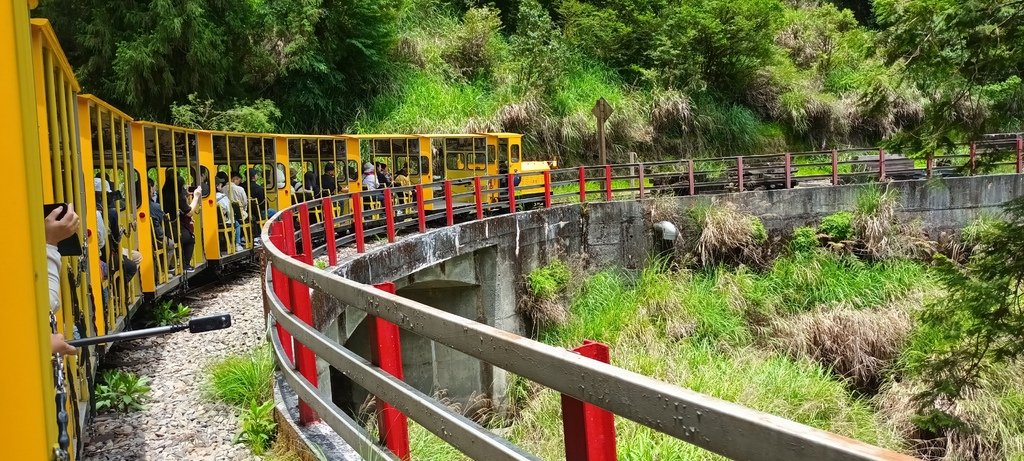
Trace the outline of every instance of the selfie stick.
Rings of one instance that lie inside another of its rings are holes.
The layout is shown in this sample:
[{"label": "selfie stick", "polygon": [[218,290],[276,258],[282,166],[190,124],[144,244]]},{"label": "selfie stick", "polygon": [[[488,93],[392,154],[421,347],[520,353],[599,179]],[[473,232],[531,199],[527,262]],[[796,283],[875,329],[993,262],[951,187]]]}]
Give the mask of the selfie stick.
[{"label": "selfie stick", "polygon": [[193,319],[186,324],[172,325],[118,333],[109,335],[85,338],[68,341],[68,344],[74,347],[78,347],[131,340],[144,338],[179,332],[187,329],[191,333],[199,333],[227,328],[231,326],[231,318],[229,314],[221,314]]}]

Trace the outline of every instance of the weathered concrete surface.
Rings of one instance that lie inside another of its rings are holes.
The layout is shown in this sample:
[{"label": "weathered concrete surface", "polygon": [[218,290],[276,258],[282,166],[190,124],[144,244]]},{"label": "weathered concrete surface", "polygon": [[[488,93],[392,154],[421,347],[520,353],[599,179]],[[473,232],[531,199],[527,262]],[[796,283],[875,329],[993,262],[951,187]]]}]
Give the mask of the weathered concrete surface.
[{"label": "weathered concrete surface", "polygon": [[[920,219],[924,230],[933,237],[943,231],[959,229],[984,213],[998,214],[1000,205],[1013,198],[1024,196],[1024,175],[998,175],[891,182],[884,186],[898,191],[901,204],[899,215],[905,219]],[[769,230],[788,231],[795,227],[817,223],[822,217],[840,210],[852,210],[860,193],[866,185],[847,185],[783,190],[771,190],[724,194],[712,196],[678,197],[676,201],[678,207],[686,209],[701,201],[732,202],[745,211],[761,217]]]}]

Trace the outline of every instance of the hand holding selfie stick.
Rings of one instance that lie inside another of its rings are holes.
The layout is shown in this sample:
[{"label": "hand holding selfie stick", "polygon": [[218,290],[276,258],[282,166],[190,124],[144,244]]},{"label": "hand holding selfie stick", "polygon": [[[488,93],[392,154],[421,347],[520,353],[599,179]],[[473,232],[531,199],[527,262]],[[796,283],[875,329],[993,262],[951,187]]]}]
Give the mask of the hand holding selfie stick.
[{"label": "hand holding selfie stick", "polygon": [[68,341],[70,345],[77,348],[91,345],[124,341],[144,338],[179,332],[187,329],[191,333],[199,333],[227,328],[231,326],[231,318],[229,314],[221,314],[193,319],[186,324],[172,325],[125,332],[102,336],[84,338]]}]

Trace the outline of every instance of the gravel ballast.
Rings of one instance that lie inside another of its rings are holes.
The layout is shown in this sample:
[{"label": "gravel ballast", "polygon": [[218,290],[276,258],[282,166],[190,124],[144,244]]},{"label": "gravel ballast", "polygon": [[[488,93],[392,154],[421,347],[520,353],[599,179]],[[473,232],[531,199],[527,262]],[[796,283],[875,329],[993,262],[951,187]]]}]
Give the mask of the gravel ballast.
[{"label": "gravel ballast", "polygon": [[150,381],[151,389],[145,410],[124,414],[106,411],[100,412],[87,430],[84,459],[108,461],[137,460],[258,460],[245,445],[232,443],[238,429],[236,412],[228,405],[211,401],[203,393],[206,377],[205,369],[210,363],[229,355],[249,353],[265,339],[264,323],[259,274],[254,270],[217,286],[205,288],[193,296],[198,300],[186,300],[195,317],[223,313],[232,314],[232,325],[229,329],[193,335],[186,332],[125,343],[107,355],[107,365],[146,376]]}]

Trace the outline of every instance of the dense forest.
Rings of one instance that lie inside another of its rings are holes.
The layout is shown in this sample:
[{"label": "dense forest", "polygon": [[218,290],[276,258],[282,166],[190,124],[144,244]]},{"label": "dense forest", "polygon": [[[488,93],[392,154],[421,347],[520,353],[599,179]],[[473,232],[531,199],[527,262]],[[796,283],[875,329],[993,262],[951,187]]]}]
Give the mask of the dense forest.
[{"label": "dense forest", "polygon": [[629,151],[639,152],[643,158],[720,155],[884,143],[922,153],[988,132],[1021,131],[1024,123],[1024,0],[642,0],[213,0],[138,0],[124,3],[95,0],[43,0],[33,15],[50,19],[85,88],[136,116],[201,128],[323,133],[500,130],[525,132],[531,157],[556,157],[567,163],[593,160],[596,126],[590,111],[597,97],[605,97],[616,110],[608,123],[614,161]]}]

